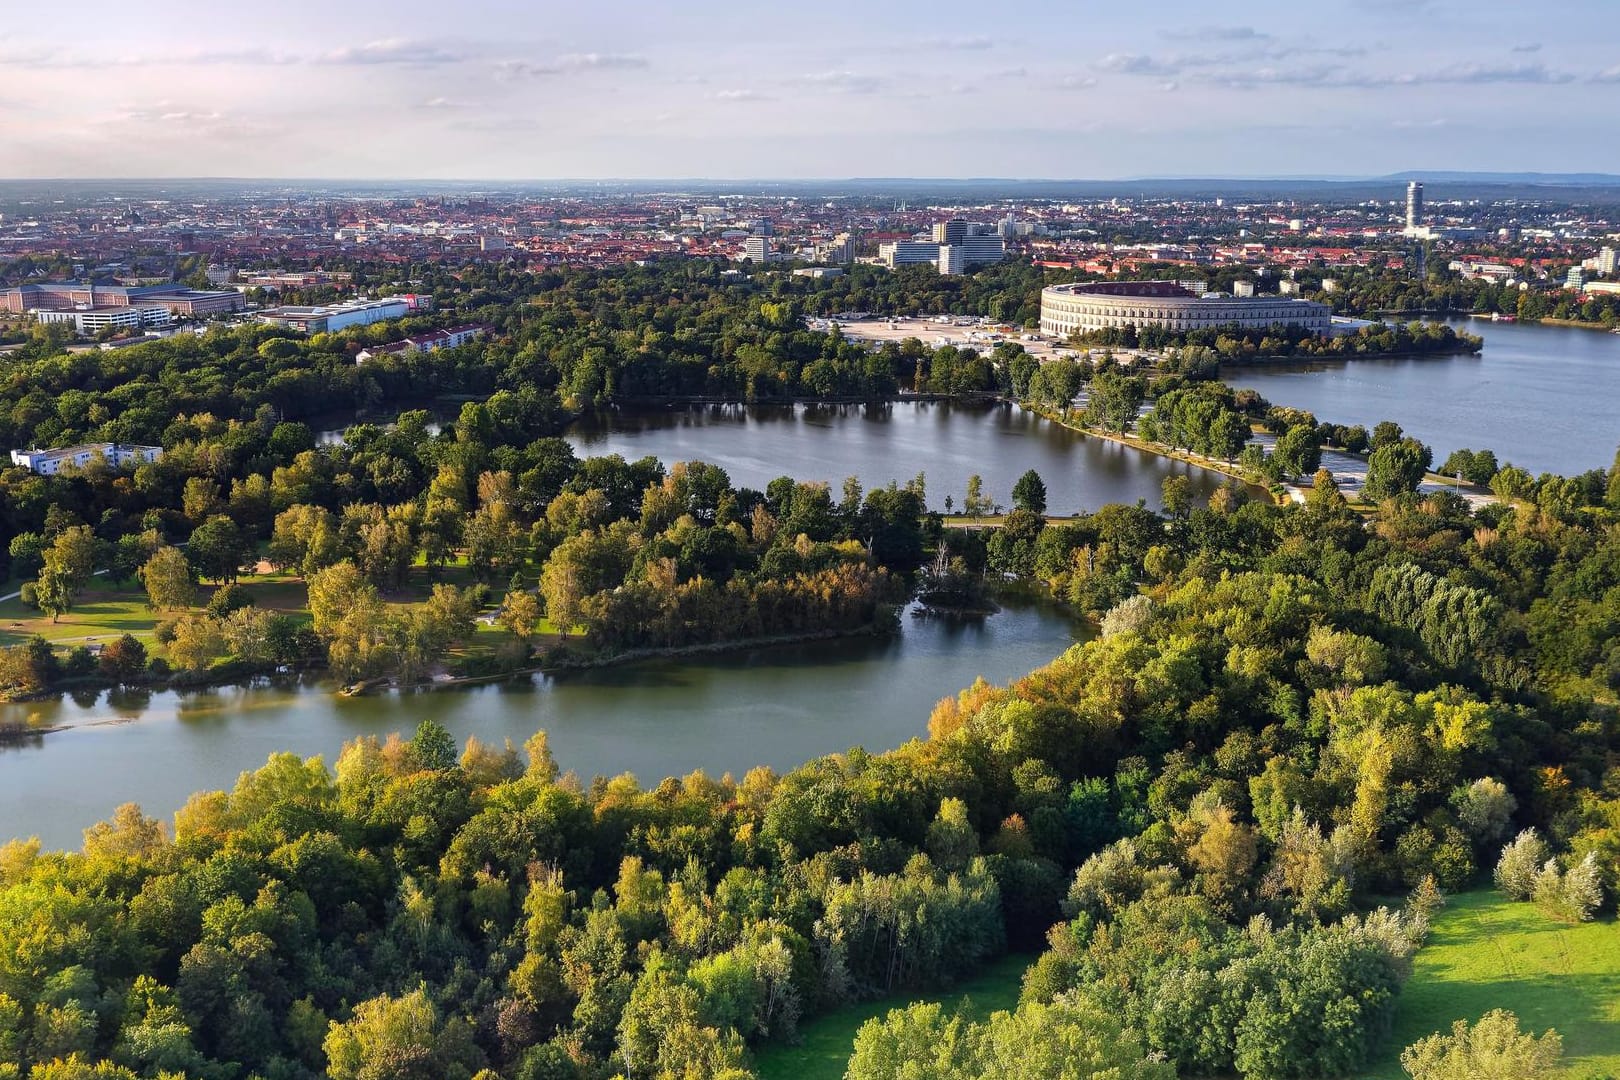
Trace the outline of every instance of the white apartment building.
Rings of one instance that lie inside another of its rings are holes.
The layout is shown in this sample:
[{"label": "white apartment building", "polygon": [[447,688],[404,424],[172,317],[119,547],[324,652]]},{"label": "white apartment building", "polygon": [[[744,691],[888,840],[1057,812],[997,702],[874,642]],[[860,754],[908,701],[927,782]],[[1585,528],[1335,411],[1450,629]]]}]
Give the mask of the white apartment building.
[{"label": "white apartment building", "polygon": [[172,322],[172,315],[168,308],[153,306],[119,306],[58,310],[35,309],[32,314],[36,322],[48,324],[72,324],[79,335],[92,336],[108,329],[133,329],[166,326]]},{"label": "white apartment building", "polygon": [[48,449],[12,450],[10,456],[13,463],[43,475],[55,475],[65,467],[83,468],[100,456],[117,469],[158,461],[163,453],[161,447],[111,443],[94,443],[62,448]]}]

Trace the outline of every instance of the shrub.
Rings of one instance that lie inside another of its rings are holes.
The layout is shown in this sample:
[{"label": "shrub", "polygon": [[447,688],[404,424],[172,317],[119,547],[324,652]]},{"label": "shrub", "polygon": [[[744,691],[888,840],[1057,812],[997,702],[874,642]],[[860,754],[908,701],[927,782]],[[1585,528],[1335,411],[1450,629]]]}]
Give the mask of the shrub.
[{"label": "shrub", "polygon": [[1603,901],[1603,890],[1599,870],[1594,853],[1589,852],[1577,865],[1560,874],[1556,860],[1549,859],[1538,874],[1534,894],[1535,903],[1548,916],[1563,922],[1574,923],[1592,920]]},{"label": "shrub", "polygon": [[82,678],[90,675],[96,671],[97,664],[96,659],[87,646],[81,644],[70,649],[63,667],[63,672],[67,677],[76,678]]},{"label": "shrub", "polygon": [[131,635],[127,633],[105,646],[99,659],[99,666],[103,675],[109,678],[127,682],[138,678],[146,668],[147,657],[144,645]]},{"label": "shrub", "polygon": [[1540,1037],[1520,1032],[1516,1015],[1503,1010],[1496,1010],[1485,1015],[1471,1030],[1463,1019],[1455,1022],[1450,1036],[1434,1034],[1407,1048],[1401,1055],[1401,1065],[1413,1080],[1472,1080],[1484,1077],[1512,1077],[1516,1080],[1537,1080],[1554,1075],[1562,1050],[1562,1042],[1557,1032],[1550,1030]]},{"label": "shrub", "polygon": [[1511,818],[1517,807],[1517,801],[1501,781],[1493,778],[1482,778],[1465,787],[1459,787],[1453,793],[1450,801],[1464,830],[1477,842],[1483,844],[1495,841],[1507,831]]},{"label": "shrub", "polygon": [[235,583],[228,583],[216,589],[206,607],[206,613],[217,619],[223,619],[231,613],[241,608],[253,605],[253,598],[243,586]]},{"label": "shrub", "polygon": [[1494,874],[1496,887],[1511,899],[1523,901],[1531,899],[1536,890],[1538,877],[1548,856],[1547,848],[1534,829],[1526,829],[1504,848]]}]

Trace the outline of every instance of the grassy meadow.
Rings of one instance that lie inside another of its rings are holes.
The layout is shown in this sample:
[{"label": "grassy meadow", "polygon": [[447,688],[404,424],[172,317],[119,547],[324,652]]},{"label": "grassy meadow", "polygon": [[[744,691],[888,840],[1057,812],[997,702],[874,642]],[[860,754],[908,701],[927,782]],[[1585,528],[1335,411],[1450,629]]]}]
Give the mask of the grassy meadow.
[{"label": "grassy meadow", "polygon": [[891,997],[864,1003],[815,1018],[802,1025],[800,1046],[770,1045],[759,1052],[756,1067],[760,1080],[839,1080],[843,1077],[857,1031],[866,1021],[918,1001],[940,1001],[950,1008],[960,1003],[970,1018],[981,1021],[996,1011],[1013,1009],[1017,1004],[1023,973],[1035,957],[1024,955],[1008,955],[996,961],[972,978],[961,982],[950,991]]},{"label": "grassy meadow", "polygon": [[1434,1032],[1448,1032],[1456,1019],[1475,1021],[1490,1009],[1505,1008],[1517,1014],[1521,1027],[1539,1034],[1552,1027],[1563,1036],[1567,1076],[1574,1080],[1620,1077],[1620,927],[1612,917],[1571,927],[1546,918],[1533,904],[1512,902],[1494,891],[1484,890],[1453,896],[1435,918],[1433,932],[1416,959],[1415,973],[1403,990],[1393,1032],[1381,1061],[1365,1073],[1365,1080],[1399,1080],[1406,1075],[1398,1063],[1400,1049]]}]

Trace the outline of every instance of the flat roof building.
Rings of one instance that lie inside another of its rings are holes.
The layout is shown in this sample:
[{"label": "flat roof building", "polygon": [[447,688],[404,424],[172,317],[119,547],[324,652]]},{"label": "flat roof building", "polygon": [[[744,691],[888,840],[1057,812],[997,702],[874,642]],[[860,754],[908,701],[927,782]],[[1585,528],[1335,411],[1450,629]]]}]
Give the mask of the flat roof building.
[{"label": "flat roof building", "polygon": [[89,336],[111,329],[131,329],[166,326],[171,323],[172,317],[168,309],[160,307],[120,307],[81,308],[68,310],[36,310],[32,312],[35,321],[46,324],[59,323],[72,324],[78,334]]},{"label": "flat roof building", "polygon": [[10,457],[13,463],[43,475],[56,475],[63,467],[84,468],[99,457],[118,469],[159,460],[163,453],[161,447],[113,443],[93,443],[68,447],[42,450],[11,450]]},{"label": "flat roof building", "polygon": [[386,355],[395,355],[411,352],[429,352],[444,348],[458,347],[484,336],[493,330],[488,324],[478,323],[432,331],[359,351],[355,358],[357,363],[363,363],[371,359]]},{"label": "flat roof building", "polygon": [[199,290],[175,284],[144,286],[129,286],[74,282],[29,283],[0,291],[0,310],[16,313],[40,310],[72,310],[76,308],[161,307],[176,315],[201,316],[241,311],[246,302],[237,290]]},{"label": "flat roof building", "polygon": [[1302,327],[1315,334],[1327,335],[1331,327],[1331,310],[1327,305],[1297,298],[1239,297],[1212,294],[1196,295],[1174,281],[1076,282],[1044,288],[1041,294],[1041,331],[1058,337],[1111,328],[1156,326],[1178,332],[1212,329],[1234,325],[1245,328],[1264,328],[1277,324]]},{"label": "flat roof building", "polygon": [[259,314],[261,321],[310,334],[336,331],[350,326],[361,325],[403,317],[412,310],[410,303],[401,297],[310,307],[287,306],[267,309]]},{"label": "flat roof building", "polygon": [[933,225],[931,240],[906,240],[885,242],[879,245],[878,261],[891,269],[904,265],[934,263],[942,273],[959,273],[973,267],[998,262],[1006,257],[1006,243],[997,226],[970,222],[957,218]]}]

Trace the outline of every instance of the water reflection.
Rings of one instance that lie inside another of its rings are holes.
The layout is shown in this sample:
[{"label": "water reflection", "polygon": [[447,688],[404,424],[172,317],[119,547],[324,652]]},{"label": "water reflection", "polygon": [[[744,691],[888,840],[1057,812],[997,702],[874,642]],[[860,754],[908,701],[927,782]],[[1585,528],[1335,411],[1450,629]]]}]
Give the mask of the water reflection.
[{"label": "water reflection", "polygon": [[184,692],[133,689],[0,707],[0,721],[30,721],[67,730],[0,746],[0,839],[37,833],[51,846],[77,846],[81,830],[127,800],[141,803],[150,813],[169,815],[196,789],[230,787],[239,773],[284,750],[334,760],[343,743],[359,735],[409,734],[424,717],[442,722],[456,738],[519,744],[544,727],[561,765],[587,776],[631,771],[649,782],[701,768],[717,775],[765,764],[779,769],[858,744],[880,751],[924,732],[932,705],[982,676],[1006,683],[1055,657],[1084,631],[1056,610],[1013,603],[997,615],[974,621],[902,618],[899,635],[877,638],[850,638],[651,661],[623,667],[587,669],[459,690],[339,699],[328,684],[309,674]]}]

